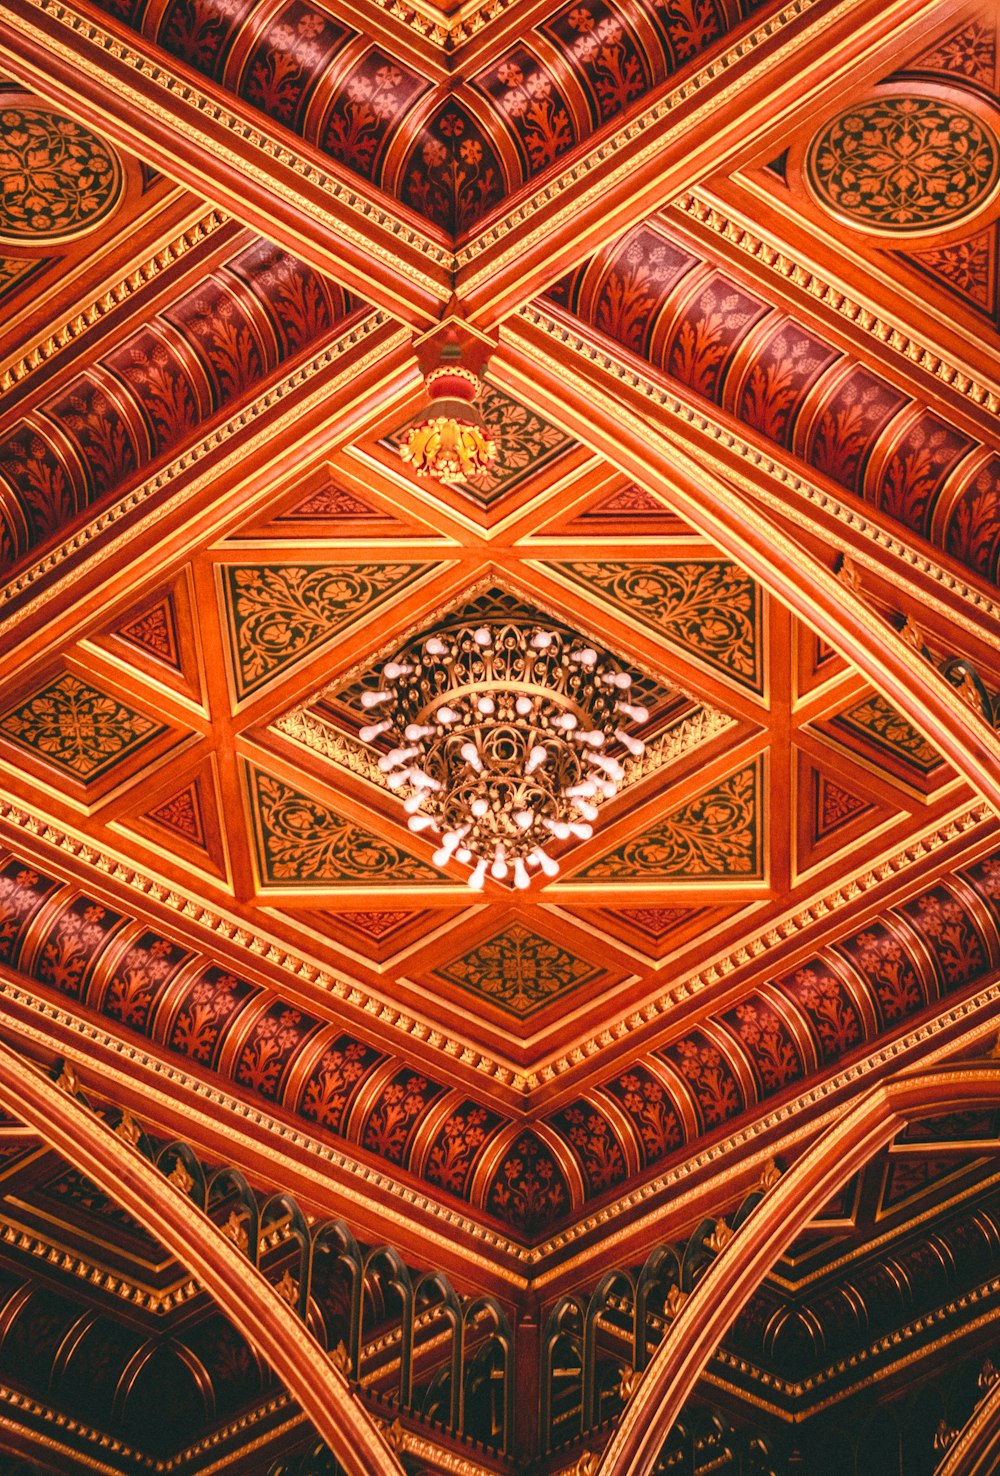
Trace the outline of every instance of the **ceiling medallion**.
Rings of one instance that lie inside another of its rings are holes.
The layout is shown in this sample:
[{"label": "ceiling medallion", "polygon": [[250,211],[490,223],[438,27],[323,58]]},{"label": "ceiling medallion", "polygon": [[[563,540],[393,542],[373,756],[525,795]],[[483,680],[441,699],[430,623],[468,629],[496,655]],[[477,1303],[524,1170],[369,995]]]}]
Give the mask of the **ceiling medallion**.
[{"label": "ceiling medallion", "polygon": [[555,842],[590,839],[601,801],[613,798],[625,774],[621,757],[642,755],[645,745],[621,726],[646,722],[648,711],[628,700],[632,677],[615,658],[558,627],[499,620],[481,624],[461,620],[418,638],[381,667],[381,688],[362,693],[362,706],[387,714],[360,732],[365,743],[388,733],[398,745],[378,760],[390,788],[402,792],[410,830],[440,836],[434,864],[443,865],[453,859],[472,866],[468,885],[482,889],[488,869],[493,879],[526,889],[535,873],[554,878],[560,865],[548,850]]},{"label": "ceiling medallion", "polygon": [[482,385],[482,371],[491,345],[449,319],[415,345],[429,400],[427,409],[407,432],[400,448],[401,458],[410,465],[418,477],[431,476],[445,483],[463,483],[491,469],[497,457],[497,447],[488,432],[481,409],[476,404]]},{"label": "ceiling medallion", "polygon": [[903,93],[881,92],[860,101],[827,122],[812,139],[806,161],[806,179],[815,198],[829,213],[861,229],[899,235],[944,230],[979,212],[994,199],[1000,176],[1000,138],[986,117],[956,103],[950,94],[939,96],[928,90]]}]

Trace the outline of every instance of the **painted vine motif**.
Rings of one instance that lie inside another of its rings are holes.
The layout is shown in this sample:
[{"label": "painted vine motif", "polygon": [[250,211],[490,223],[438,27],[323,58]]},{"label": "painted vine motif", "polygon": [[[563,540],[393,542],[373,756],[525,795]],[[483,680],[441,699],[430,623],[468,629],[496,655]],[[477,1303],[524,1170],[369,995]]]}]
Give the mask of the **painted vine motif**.
[{"label": "painted vine motif", "polygon": [[304,1116],[335,1132],[341,1131],[348,1106],[359,1084],[385,1057],[373,1048],[346,1036],[341,1036],[325,1050],[305,1086],[299,1109]]},{"label": "painted vine motif", "polygon": [[604,1089],[616,1099],[628,1114],[636,1129],[646,1164],[652,1164],[683,1143],[684,1136],[676,1107],[662,1083],[645,1067],[637,1062],[624,1074],[605,1084]]},{"label": "painted vine motif", "polygon": [[857,104],[823,126],[810,147],[806,173],[819,201],[833,213],[855,224],[886,232],[902,233],[946,227],[972,214],[989,195],[1000,176],[1000,142],[982,120],[957,103],[924,96],[893,95],[876,97]]},{"label": "painted vine motif", "polygon": [[762,601],[759,586],[735,565],[719,561],[647,562],[604,561],[568,562],[558,568],[690,654],[754,690],[763,690]]},{"label": "painted vine motif", "polygon": [[879,694],[872,694],[836,716],[834,723],[847,727],[897,755],[908,764],[925,774],[939,766],[942,761],[939,754],[916,729]]},{"label": "painted vine motif", "polygon": [[488,1191],[487,1208],[508,1224],[530,1234],[547,1226],[570,1206],[570,1197],[563,1175],[551,1153],[533,1133],[525,1132],[505,1158]]},{"label": "painted vine motif", "polygon": [[479,995],[521,1019],[545,1004],[594,978],[600,971],[565,948],[517,922],[435,972],[438,976],[475,995]]},{"label": "painted vine motif", "polygon": [[760,759],[733,774],[668,815],[659,823],[586,866],[579,874],[579,880],[613,879],[617,881],[711,877],[750,880],[762,877],[762,768]]},{"label": "painted vine motif", "polygon": [[450,1114],[438,1134],[428,1156],[424,1172],[429,1181],[457,1195],[465,1196],[469,1179],[484,1145],[501,1121],[497,1114],[472,1101],[464,1101],[458,1109]]},{"label": "painted vine motif", "polygon": [[238,697],[242,700],[357,619],[370,616],[374,609],[409,586],[427,566],[414,563],[297,565],[227,565],[222,572],[228,630]]},{"label": "painted vine motif", "polygon": [[59,676],[0,718],[0,733],[25,750],[61,769],[65,774],[88,784],[168,730],[165,726],[69,672]]},{"label": "painted vine motif", "polygon": [[500,62],[478,78],[477,83],[495,103],[521,149],[527,177],[533,176],[550,165],[577,142],[576,131],[564,98],[559,91],[551,74],[526,47],[518,46],[504,56]]},{"label": "painted vine motif", "polygon": [[421,139],[408,158],[402,176],[401,196],[420,216],[452,237],[459,237],[502,201],[506,191],[506,183],[499,159],[488,137],[478,125],[469,111],[456,102],[450,100],[425,127]]},{"label": "painted vine motif", "polygon": [[123,180],[122,164],[109,144],[85,126],[60,113],[45,108],[10,102],[0,107],[0,237],[33,242],[64,239],[90,231],[111,214],[119,201]]},{"label": "painted vine motif", "polygon": [[621,12],[603,0],[589,0],[586,5],[575,1],[545,23],[545,29],[561,47],[574,70],[586,87],[595,123],[603,122],[619,113],[648,90],[652,80],[646,59]]},{"label": "painted vine motif", "polygon": [[316,800],[278,779],[251,768],[249,776],[259,866],[266,885],[317,888],[370,886],[377,875],[380,886],[425,885],[441,882],[442,874],[434,867],[364,827],[345,818],[323,802]]}]

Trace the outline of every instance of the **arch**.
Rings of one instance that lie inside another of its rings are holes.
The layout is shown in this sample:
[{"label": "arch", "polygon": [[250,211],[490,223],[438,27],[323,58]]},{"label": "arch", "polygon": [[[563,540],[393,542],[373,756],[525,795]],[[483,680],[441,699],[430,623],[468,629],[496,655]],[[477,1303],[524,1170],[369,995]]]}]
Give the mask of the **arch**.
[{"label": "arch", "polygon": [[[952,683],[929,662],[917,656],[896,631],[841,580],[750,493],[741,492],[655,423],[656,405],[642,395],[641,384],[655,382],[655,371],[646,367],[622,380],[584,360],[586,346],[575,351],[574,338],[582,344],[585,329],[578,326],[551,334],[520,318],[505,325],[503,344],[491,362],[491,378],[512,395],[530,393],[532,403],[655,495],[662,494],[664,461],[670,468],[669,501],[681,518],[709,538],[858,669],[941,753],[998,814],[1000,810],[1000,740],[982,715],[956,697]],[[538,362],[553,365],[563,390],[557,396],[539,386]],[[627,385],[636,384],[636,410]],[[830,541],[820,526],[811,530]]]},{"label": "arch", "polygon": [[[596,1476],[651,1476],[661,1448],[708,1361],[737,1314],[771,1266],[840,1185],[890,1141],[909,1117],[988,1103],[995,1105],[1000,1086],[1000,1065],[961,1065],[898,1078],[877,1086],[809,1148],[795,1166],[768,1192],[751,1218],[709,1266],[691,1292],[650,1363],[598,1465]],[[990,1438],[1000,1441],[1000,1389],[999,1385],[986,1403],[995,1406]],[[989,1466],[953,1466],[950,1476],[975,1470],[986,1474]]]},{"label": "arch", "polygon": [[996,1381],[976,1407],[957,1438],[949,1448],[935,1472],[935,1476],[993,1476],[1000,1467],[1000,1381]]},{"label": "arch", "polygon": [[118,1203],[192,1273],[238,1330],[258,1349],[349,1476],[404,1476],[402,1467],[340,1373],[281,1296],[214,1223],[130,1145],[6,1044],[0,1041],[0,1104]]}]

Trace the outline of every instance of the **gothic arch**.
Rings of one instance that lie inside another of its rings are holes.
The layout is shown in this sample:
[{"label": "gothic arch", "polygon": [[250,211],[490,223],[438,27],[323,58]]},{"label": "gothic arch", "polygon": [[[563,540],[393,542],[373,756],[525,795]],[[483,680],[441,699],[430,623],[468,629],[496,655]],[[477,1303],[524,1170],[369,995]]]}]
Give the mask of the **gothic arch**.
[{"label": "gothic arch", "polygon": [[224,1234],[133,1147],[118,1137],[67,1092],[58,1087],[4,1043],[0,1041],[0,1104],[114,1199],[171,1252],[206,1288],[221,1310],[265,1358],[349,1476],[403,1476],[402,1468],[340,1373],[278,1292]]}]

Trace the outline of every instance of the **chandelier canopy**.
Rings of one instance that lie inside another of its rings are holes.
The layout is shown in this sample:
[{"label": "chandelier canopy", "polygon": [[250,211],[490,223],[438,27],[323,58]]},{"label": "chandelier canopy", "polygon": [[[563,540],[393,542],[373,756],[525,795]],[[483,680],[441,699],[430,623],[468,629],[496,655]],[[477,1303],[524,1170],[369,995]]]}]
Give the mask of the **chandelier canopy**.
[{"label": "chandelier canopy", "polygon": [[477,891],[484,885],[487,869],[495,880],[529,887],[532,871],[555,877],[560,867],[550,850],[554,843],[590,837],[601,801],[612,798],[624,776],[622,758],[642,755],[644,744],[623,728],[623,723],[641,724],[648,716],[646,709],[629,701],[632,677],[614,657],[564,630],[500,618],[479,624],[464,620],[415,640],[382,667],[380,688],[362,693],[362,705],[380,719],[360,731],[366,743],[388,734],[397,745],[378,760],[389,787],[401,793],[411,830],[431,832],[441,839],[434,861],[441,866],[453,858],[472,867],[468,884]]}]

